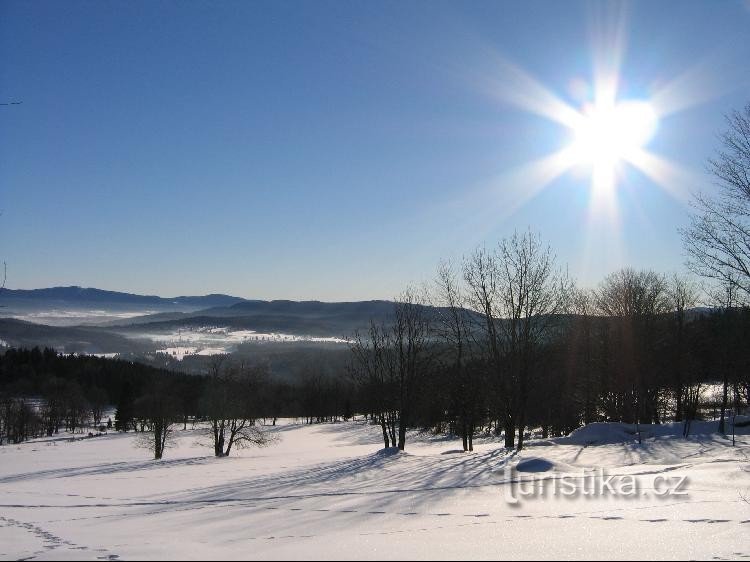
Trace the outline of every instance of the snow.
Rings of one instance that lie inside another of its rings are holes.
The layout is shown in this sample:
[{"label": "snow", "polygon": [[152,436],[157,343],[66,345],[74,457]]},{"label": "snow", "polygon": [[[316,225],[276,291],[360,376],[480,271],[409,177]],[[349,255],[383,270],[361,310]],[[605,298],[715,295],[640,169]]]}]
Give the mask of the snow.
[{"label": "snow", "polygon": [[[110,353],[97,353],[87,354],[85,355],[90,355],[102,358],[107,358],[111,359],[116,358],[121,354],[117,352],[112,352]],[[73,355],[77,355],[79,354],[75,354]]]},{"label": "snow", "polygon": [[158,349],[155,353],[160,354],[165,354],[170,356],[176,359],[181,361],[187,355],[192,355],[198,353],[198,347],[192,346],[185,347],[183,346],[178,346],[176,347],[170,347],[162,349]]},{"label": "snow", "polygon": [[[647,429],[650,436],[638,445],[631,425],[593,424],[566,438],[530,441],[524,452],[508,454],[494,438],[476,439],[474,453],[458,453],[459,440],[411,432],[405,453],[382,449],[380,430],[361,421],[308,426],[289,421],[268,429],[278,440],[269,448],[241,450],[229,458],[215,459],[199,430],[175,431],[175,443],[162,461],[149,460],[149,451],[135,447],[134,434],[116,434],[84,439],[48,439],[0,448],[0,560],[36,556],[45,559],[291,559],[560,558],[654,559],[750,558],[750,505],[740,497],[750,491],[750,441],[747,428],[738,428],[737,446],[714,432],[717,423],[695,423],[691,439],[681,438],[681,423]],[[637,478],[643,485],[638,498],[592,495],[529,497],[514,505],[507,498],[519,482],[573,478],[585,469],[603,470],[612,476]],[[685,497],[657,497],[654,478],[688,478]]]},{"label": "snow", "polygon": [[634,424],[608,423],[592,423],[576,430],[567,438],[568,442],[575,445],[583,445],[621,443],[633,442],[637,440],[637,436]]},{"label": "snow", "polygon": [[254,342],[280,343],[301,342],[330,343],[337,344],[346,343],[346,340],[333,337],[321,337],[275,333],[262,333],[251,330],[234,330],[224,327],[214,327],[205,326],[191,329],[179,329],[175,332],[159,333],[124,333],[127,337],[150,340],[162,346],[156,353],[166,353],[181,361],[186,355],[213,355],[233,352],[239,344]]}]

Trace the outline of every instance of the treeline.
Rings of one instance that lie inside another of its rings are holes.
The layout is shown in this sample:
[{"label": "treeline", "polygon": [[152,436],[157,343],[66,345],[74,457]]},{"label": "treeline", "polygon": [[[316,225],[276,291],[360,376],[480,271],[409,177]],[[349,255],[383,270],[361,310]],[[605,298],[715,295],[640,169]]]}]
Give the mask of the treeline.
[{"label": "treeline", "polygon": [[[10,349],[0,356],[0,445],[67,432],[71,433],[102,430],[135,431],[142,435],[144,443],[153,448],[156,459],[162,456],[173,426],[180,423],[184,429],[197,423],[210,428],[209,436],[217,455],[226,456],[235,447],[245,444],[263,444],[266,440],[258,428],[259,419],[275,424],[277,417],[298,417],[309,423],[338,420],[352,411],[352,385],[341,372],[336,378],[318,365],[311,365],[294,383],[270,377],[265,363],[250,363],[223,355],[212,357],[204,375],[190,375],[152,367],[135,362],[90,356],[62,355],[51,349]],[[114,415],[104,417],[114,407]]]},{"label": "treeline", "polygon": [[[543,436],[561,435],[595,420],[645,424],[698,419],[707,384],[720,383],[723,393],[717,405],[722,417],[727,408],[737,408],[750,402],[750,309],[735,302],[731,291],[714,308],[696,309],[698,290],[688,278],[624,269],[605,278],[594,291],[579,289],[555,263],[551,250],[530,232],[503,241],[494,249],[481,248],[457,266],[441,265],[434,283],[420,290],[409,289],[394,304],[393,320],[389,324],[372,322],[368,331],[352,336],[348,365],[326,360],[325,354],[310,355],[308,365],[291,379],[270,376],[267,364],[227,355],[213,356],[203,375],[188,375],[121,360],[59,354],[50,349],[10,350],[0,357],[0,443],[18,443],[30,438],[109,427],[119,431],[137,431],[159,459],[175,426],[200,423],[217,456],[226,456],[237,447],[267,443],[260,419],[273,425],[279,417],[302,419],[306,423],[334,421],[362,413],[381,427],[384,446],[405,448],[408,429],[418,428],[461,435],[465,450],[472,450],[475,435],[503,435],[506,446],[522,448],[529,430],[540,429]],[[105,410],[114,405],[114,419],[104,419]],[[723,417],[718,429],[725,430]]]},{"label": "treeline", "polygon": [[[408,290],[396,303],[396,319],[392,325],[371,324],[368,333],[354,336],[352,374],[360,389],[360,407],[382,426],[384,445],[405,448],[406,430],[413,427],[448,429],[462,436],[465,450],[471,450],[476,433],[503,435],[506,447],[522,448],[529,429],[540,428],[544,436],[565,434],[584,424],[599,421],[649,424],[697,419],[702,395],[709,383],[722,383],[720,432],[725,430],[724,410],[742,406],[750,400],[750,309],[736,305],[731,294],[715,308],[695,311],[699,291],[687,277],[668,278],[655,272],[624,269],[609,276],[594,290],[581,290],[554,263],[552,252],[534,235],[526,232],[502,241],[495,249],[480,248],[458,267],[442,265],[434,285],[422,291]],[[425,305],[429,303],[438,307],[436,316]]]},{"label": "treeline", "polygon": [[103,419],[106,410],[115,403],[123,414],[154,384],[164,384],[172,387],[174,395],[180,397],[183,411],[191,414],[200,395],[203,382],[201,377],[189,377],[127,361],[90,356],[62,355],[51,349],[10,349],[0,356],[0,443],[17,443],[33,437],[56,435],[62,430],[74,433],[85,428],[103,428],[115,422],[124,425],[124,420]]}]

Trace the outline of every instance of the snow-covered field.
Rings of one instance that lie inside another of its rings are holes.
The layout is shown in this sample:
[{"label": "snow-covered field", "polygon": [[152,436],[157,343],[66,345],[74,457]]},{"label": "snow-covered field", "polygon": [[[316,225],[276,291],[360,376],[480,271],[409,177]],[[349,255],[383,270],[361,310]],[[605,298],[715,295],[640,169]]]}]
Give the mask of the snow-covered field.
[{"label": "snow-covered field", "polygon": [[239,344],[264,342],[269,343],[309,342],[326,343],[347,343],[343,338],[303,336],[279,333],[263,333],[250,330],[231,330],[225,327],[201,327],[192,329],[180,329],[174,332],[144,333],[124,333],[123,335],[137,339],[147,339],[163,347],[155,353],[164,353],[181,361],[186,355],[213,355],[233,352]]},{"label": "snow-covered field", "polygon": [[[474,453],[463,454],[457,440],[413,434],[405,455],[383,450],[378,428],[353,422],[310,426],[288,423],[270,429],[279,439],[271,448],[242,450],[230,458],[214,459],[196,431],[176,431],[176,442],[162,461],[149,460],[149,451],[137,448],[132,433],[72,441],[61,439],[0,447],[0,559],[118,559],[445,558],[582,558],[637,559],[643,558],[750,559],[750,506],[740,495],[750,493],[750,438],[743,434],[734,447],[723,437],[708,432],[716,424],[696,424],[692,439],[682,440],[676,427],[644,428],[642,445],[634,441],[631,426],[592,425],[565,439],[532,442],[521,454],[508,454],[493,439],[480,440]],[[598,486],[588,487],[585,469],[600,469],[616,479],[631,478],[639,483],[637,496],[584,494]],[[533,491],[565,479],[581,487],[573,495],[540,496]],[[686,476],[678,496],[665,493]]]}]

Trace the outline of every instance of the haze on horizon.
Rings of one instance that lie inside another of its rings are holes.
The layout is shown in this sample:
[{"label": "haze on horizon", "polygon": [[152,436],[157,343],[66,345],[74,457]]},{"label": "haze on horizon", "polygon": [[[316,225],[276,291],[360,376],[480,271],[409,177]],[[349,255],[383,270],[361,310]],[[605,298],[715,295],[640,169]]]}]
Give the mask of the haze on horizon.
[{"label": "haze on horizon", "polygon": [[[22,101],[20,105],[0,106],[0,259],[8,262],[8,288],[33,288],[74,285],[166,297],[220,293],[253,299],[345,301],[393,298],[408,283],[432,279],[439,260],[460,256],[527,227],[541,235],[584,286],[624,265],[667,272],[683,270],[684,255],[678,228],[687,225],[690,191],[715,189],[704,165],[716,149],[724,115],[747,104],[750,6],[738,0],[708,4],[701,2],[562,3],[528,2],[520,6],[492,2],[336,3],[163,3],[3,2],[0,6],[0,103]],[[657,110],[652,129],[639,140],[638,156],[618,164],[612,186],[597,189],[591,166],[565,151],[588,140],[585,128],[571,126],[565,115],[594,101],[602,67],[616,69],[617,101],[646,101]]]}]

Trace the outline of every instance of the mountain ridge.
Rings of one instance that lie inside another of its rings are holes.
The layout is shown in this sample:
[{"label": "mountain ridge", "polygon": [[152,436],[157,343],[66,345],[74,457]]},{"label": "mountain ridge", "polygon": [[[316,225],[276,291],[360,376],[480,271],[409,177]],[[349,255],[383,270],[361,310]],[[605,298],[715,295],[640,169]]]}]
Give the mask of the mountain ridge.
[{"label": "mountain ridge", "polygon": [[225,294],[215,293],[204,295],[184,295],[173,297],[163,297],[155,295],[145,295],[73,285],[33,289],[11,289],[3,288],[0,292],[0,301],[9,299],[39,302],[49,302],[92,303],[113,303],[139,305],[155,305],[164,304],[217,306],[222,305],[227,306],[241,302],[251,302],[246,299]]}]

